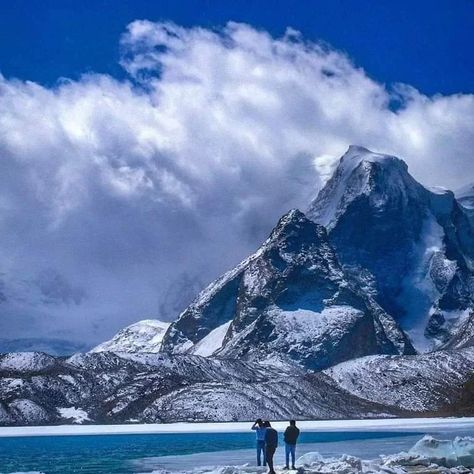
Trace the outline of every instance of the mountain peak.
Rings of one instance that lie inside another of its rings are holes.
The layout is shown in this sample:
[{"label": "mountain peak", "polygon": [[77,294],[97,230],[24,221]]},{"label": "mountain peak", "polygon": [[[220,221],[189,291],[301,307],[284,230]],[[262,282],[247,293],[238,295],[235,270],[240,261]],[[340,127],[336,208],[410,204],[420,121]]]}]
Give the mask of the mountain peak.
[{"label": "mountain peak", "polygon": [[314,227],[315,223],[309,219],[304,213],[297,209],[292,209],[289,211],[280,218],[272,233],[270,237],[275,233],[279,233],[283,230],[295,225],[299,225],[299,226],[307,224]]},{"label": "mountain peak", "polygon": [[159,352],[164,335],[170,324],[156,319],[147,319],[135,323],[121,330],[111,339],[98,345],[89,352]]},{"label": "mountain peak", "polygon": [[311,244],[318,243],[327,238],[327,234],[326,229],[322,226],[309,219],[304,213],[297,209],[292,209],[281,217],[279,221],[271,233],[268,239],[264,243],[262,248],[266,248],[273,245],[277,242],[281,242],[285,241],[292,248],[291,242],[294,240],[296,251],[305,242]]},{"label": "mountain peak", "polygon": [[372,163],[378,163],[384,166],[401,166],[406,172],[408,169],[406,163],[398,157],[392,155],[379,153],[374,152],[364,147],[357,145],[350,145],[347,151],[341,158],[339,165],[339,167],[349,168],[350,169],[345,171],[352,171],[363,162]]},{"label": "mountain peak", "polygon": [[345,209],[357,196],[378,194],[376,199],[381,202],[394,195],[398,195],[408,189],[417,194],[421,186],[409,175],[406,163],[402,160],[392,155],[376,153],[360,146],[351,145],[341,159],[333,175],[310,205],[307,214],[309,218],[329,229],[333,227],[339,215],[343,213]]},{"label": "mountain peak", "polygon": [[285,214],[280,218],[280,223],[293,222],[298,222],[307,219],[303,212],[302,212],[298,209],[294,208],[296,209],[292,209]]},{"label": "mountain peak", "polygon": [[365,147],[359,145],[353,144],[350,144],[346,153],[354,152],[367,152],[372,153],[370,150]]}]

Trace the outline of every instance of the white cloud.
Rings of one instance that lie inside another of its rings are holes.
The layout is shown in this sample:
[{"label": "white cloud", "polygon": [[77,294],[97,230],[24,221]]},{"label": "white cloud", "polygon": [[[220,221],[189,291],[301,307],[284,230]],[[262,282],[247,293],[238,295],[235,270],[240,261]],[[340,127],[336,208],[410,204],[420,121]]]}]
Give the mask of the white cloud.
[{"label": "white cloud", "polygon": [[[102,75],[87,75],[76,81],[63,80],[51,89],[26,81],[0,79],[0,264],[7,301],[1,304],[0,331],[9,337],[41,335],[89,339],[91,345],[121,326],[143,317],[162,317],[163,301],[177,301],[167,293],[177,278],[185,281],[197,275],[205,283],[254,249],[269,231],[279,215],[294,206],[305,208],[336,160],[352,142],[403,157],[416,177],[426,184],[457,187],[474,178],[474,96],[464,95],[427,97],[408,86],[398,85],[388,90],[350,62],[345,55],[326,46],[305,42],[294,29],[278,40],[247,25],[229,23],[222,32],[198,28],[185,29],[172,24],[137,21],[130,24],[122,39],[123,65],[130,75],[129,82]],[[48,296],[36,282],[45,271],[55,276],[48,281]],[[62,282],[59,289],[50,289],[56,280]]]}]

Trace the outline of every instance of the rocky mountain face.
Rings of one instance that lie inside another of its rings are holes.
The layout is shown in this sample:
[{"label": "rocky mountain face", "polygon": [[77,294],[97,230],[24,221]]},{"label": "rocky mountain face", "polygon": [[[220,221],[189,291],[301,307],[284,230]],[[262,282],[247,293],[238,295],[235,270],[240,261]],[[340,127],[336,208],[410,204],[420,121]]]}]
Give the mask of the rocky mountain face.
[{"label": "rocky mountain face", "polygon": [[160,351],[163,337],[170,324],[157,320],[142,320],[127,327],[121,330],[111,339],[100,344],[92,349],[90,352],[103,352],[107,351],[112,352],[116,351],[121,352],[140,352],[155,353]]},{"label": "rocky mountain face", "polygon": [[387,313],[394,317],[406,332],[417,349],[423,351],[444,347],[464,347],[474,344],[473,300],[474,290],[474,226],[465,207],[458,202],[451,191],[426,189],[409,174],[406,164],[396,157],[373,153],[361,147],[351,147],[342,158],[334,174],[309,207],[307,217],[327,227],[330,241],[345,270],[350,273]]},{"label": "rocky mountain face", "polygon": [[230,421],[256,419],[259,415],[269,419],[315,419],[417,416],[442,410],[446,414],[453,414],[452,409],[462,395],[464,385],[472,375],[474,348],[461,350],[438,352],[421,356],[372,356],[343,363],[325,371],[311,374],[290,365],[275,367],[235,360],[185,355],[113,353],[109,352],[78,354],[68,358],[53,357],[42,353],[12,353],[0,356],[0,425],[25,425],[79,423],[110,423],[196,421]]},{"label": "rocky mountain face", "polygon": [[345,275],[328,240],[325,228],[309,220],[299,210],[293,210],[281,218],[269,237],[255,253],[202,292],[195,301],[169,328],[163,340],[162,350],[174,354],[194,354],[251,360],[274,364],[278,361],[291,361],[306,369],[319,370],[342,361],[369,354],[397,354],[414,353],[413,349],[395,321],[369,297],[365,297]]}]

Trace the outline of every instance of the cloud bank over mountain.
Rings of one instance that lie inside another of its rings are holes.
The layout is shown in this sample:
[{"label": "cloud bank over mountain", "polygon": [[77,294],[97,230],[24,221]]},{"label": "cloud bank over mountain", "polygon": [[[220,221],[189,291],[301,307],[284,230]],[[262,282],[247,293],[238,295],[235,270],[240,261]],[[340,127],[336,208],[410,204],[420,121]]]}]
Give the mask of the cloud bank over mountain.
[{"label": "cloud bank over mountain", "polygon": [[183,28],[173,24],[134,21],[121,38],[122,65],[129,75],[127,81],[100,74],[85,74],[78,82],[61,78],[53,88],[23,80],[0,78],[0,332],[3,338],[36,337],[67,339],[92,345],[112,335],[117,329],[143,318],[171,319],[185,306],[200,287],[246,256],[259,245],[281,214],[294,207],[305,209],[349,144],[354,143],[404,158],[412,174],[424,184],[457,188],[474,179],[474,95],[427,96],[407,85],[380,85],[342,53],[325,44],[308,43],[291,28],[281,39],[243,24],[230,23],[223,29]]}]

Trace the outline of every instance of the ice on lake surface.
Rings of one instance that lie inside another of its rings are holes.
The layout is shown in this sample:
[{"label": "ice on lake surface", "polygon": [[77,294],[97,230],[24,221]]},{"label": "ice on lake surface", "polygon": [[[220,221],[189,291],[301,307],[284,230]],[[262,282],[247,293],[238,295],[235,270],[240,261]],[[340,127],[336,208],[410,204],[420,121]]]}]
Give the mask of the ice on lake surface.
[{"label": "ice on lake surface", "polygon": [[[226,474],[263,472],[255,467],[254,433],[190,433],[88,436],[55,436],[6,438],[0,439],[0,472],[4,473],[37,471],[50,474],[87,473],[101,474],[160,473],[169,472],[174,474],[184,472]],[[356,470],[368,468],[361,460],[379,459],[380,454],[393,455],[411,449],[421,450],[422,444],[415,445],[423,436],[425,432],[387,430],[383,431],[334,432],[303,432],[297,455],[301,458],[308,453],[319,453],[310,456],[317,465],[312,467],[310,462],[303,472],[337,472],[349,474],[368,471]],[[449,440],[451,444],[440,443],[438,451],[433,440],[425,439],[426,450],[435,450],[438,454],[448,452],[446,459],[452,459],[453,451],[460,460],[472,455],[472,441],[460,440],[454,445],[455,436],[474,436],[474,426],[460,430],[458,426],[451,428],[444,426],[439,431],[434,426],[429,431],[435,438]],[[281,439],[275,463],[282,467],[284,450]],[[420,454],[410,453],[408,458],[420,458]],[[392,461],[398,462],[407,458],[395,456]],[[400,470],[383,472],[404,473]],[[319,456],[325,457],[323,463]]]},{"label": "ice on lake surface", "polygon": [[[387,433],[380,433],[381,437],[377,438],[344,440],[315,443],[305,443],[298,446],[299,458],[296,464],[299,468],[299,472],[312,473],[337,473],[342,474],[375,473],[402,474],[406,471],[403,466],[428,468],[435,462],[442,467],[453,467],[462,465],[467,468],[474,468],[474,437],[455,437],[454,439],[440,440],[428,435],[421,437],[415,434],[385,437]],[[136,472],[159,474],[169,473],[190,472],[197,474],[226,474],[265,473],[266,469],[257,469],[250,463],[241,461],[254,458],[254,449],[194,454],[183,456],[174,456],[138,460],[133,463]],[[276,465],[284,466],[284,450],[280,448],[275,457]],[[473,469],[455,471],[440,470],[439,472],[468,473],[474,472]],[[437,435],[448,437],[454,434],[445,432]],[[414,438],[419,440],[414,444]]]}]

